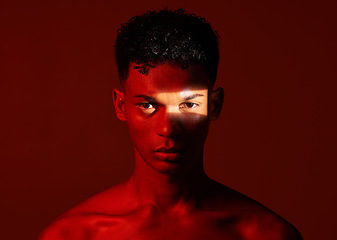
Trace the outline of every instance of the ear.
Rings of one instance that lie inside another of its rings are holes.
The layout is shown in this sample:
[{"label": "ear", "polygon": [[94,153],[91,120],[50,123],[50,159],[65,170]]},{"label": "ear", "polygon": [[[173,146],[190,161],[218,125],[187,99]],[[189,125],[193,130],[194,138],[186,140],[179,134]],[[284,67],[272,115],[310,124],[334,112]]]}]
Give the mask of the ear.
[{"label": "ear", "polygon": [[220,87],[215,90],[211,92],[210,99],[210,119],[213,120],[217,120],[220,115],[224,99],[224,92],[223,88]]},{"label": "ear", "polygon": [[112,96],[117,118],[122,121],[126,121],[125,110],[125,103],[124,101],[125,97],[124,92],[122,92],[117,89],[113,89]]}]

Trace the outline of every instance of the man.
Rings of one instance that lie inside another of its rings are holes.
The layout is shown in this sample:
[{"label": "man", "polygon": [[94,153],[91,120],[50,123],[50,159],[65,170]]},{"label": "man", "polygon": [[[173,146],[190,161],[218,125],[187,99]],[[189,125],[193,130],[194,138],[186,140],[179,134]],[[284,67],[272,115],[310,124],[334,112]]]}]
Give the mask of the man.
[{"label": "man", "polygon": [[302,239],[297,230],[289,223],[262,205],[239,193],[210,179],[203,170],[203,150],[210,122],[218,118],[223,103],[223,88],[213,89],[216,78],[219,58],[217,36],[206,20],[192,14],[187,14],[181,9],[174,11],[166,10],[151,12],[133,18],[119,30],[116,45],[116,56],[120,79],[122,84],[122,92],[114,88],[113,97],[117,117],[127,123],[134,148],[135,168],[131,177],[126,181],[93,197],[64,214],[48,227],[39,238],[43,240],[90,239],[133,239],[137,240],[168,239],[196,240],[201,239],[245,239],[249,240],[266,239],[279,240]]}]

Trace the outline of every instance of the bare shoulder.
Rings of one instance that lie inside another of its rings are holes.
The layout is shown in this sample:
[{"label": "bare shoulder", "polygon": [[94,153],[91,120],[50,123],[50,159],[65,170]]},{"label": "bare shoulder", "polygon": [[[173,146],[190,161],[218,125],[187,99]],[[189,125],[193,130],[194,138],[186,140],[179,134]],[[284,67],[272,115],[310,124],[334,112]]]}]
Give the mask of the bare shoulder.
[{"label": "bare shoulder", "polygon": [[106,215],[102,214],[86,213],[79,213],[60,217],[47,227],[39,236],[38,240],[74,240],[91,239],[96,237],[99,232],[107,228],[114,230],[121,223],[122,219],[114,216]]},{"label": "bare shoulder", "polygon": [[238,221],[237,228],[243,238],[249,240],[269,239],[280,240],[302,240],[301,236],[297,229],[291,224],[282,218],[278,215],[272,212],[263,210],[253,210],[249,211],[246,211],[240,215],[240,220]]},{"label": "bare shoulder", "polygon": [[79,233],[80,234],[82,226],[80,226],[81,221],[78,219],[71,217],[64,217],[62,216],[57,219],[46,228],[43,231],[40,235],[38,239],[39,240],[64,240],[73,238],[74,240],[78,238]]},{"label": "bare shoulder", "polygon": [[103,229],[108,228],[112,230],[112,231],[120,225],[135,208],[135,202],[132,202],[130,196],[127,196],[128,193],[126,183],[121,183],[86,200],[68,211],[59,217],[45,229],[40,235],[39,240],[67,240],[86,239],[90,236],[96,236],[97,233]]},{"label": "bare shoulder", "polygon": [[301,234],[299,232],[293,225],[280,216],[263,205],[245,195],[223,185],[218,183],[215,183],[213,188],[214,194],[212,205],[213,208],[216,208],[224,213],[224,216],[230,216],[234,223],[236,229],[242,239],[251,240],[271,239],[276,240],[302,240]]}]

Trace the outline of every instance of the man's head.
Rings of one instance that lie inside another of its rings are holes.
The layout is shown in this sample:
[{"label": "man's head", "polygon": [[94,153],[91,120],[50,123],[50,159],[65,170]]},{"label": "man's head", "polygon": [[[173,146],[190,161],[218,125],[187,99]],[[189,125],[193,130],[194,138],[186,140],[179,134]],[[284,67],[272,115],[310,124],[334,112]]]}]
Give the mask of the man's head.
[{"label": "man's head", "polygon": [[115,89],[113,94],[116,113],[119,119],[127,122],[131,139],[135,148],[136,162],[140,164],[144,163],[161,173],[180,173],[188,171],[192,168],[202,168],[202,155],[204,143],[208,132],[209,121],[215,119],[219,116],[223,99],[223,90],[219,88],[213,92],[213,86],[216,76],[219,57],[217,41],[217,37],[206,20],[194,15],[186,15],[183,10],[171,11],[163,10],[159,12],[150,12],[142,16],[132,18],[122,29],[116,41],[116,55],[120,78],[123,86],[123,92]]},{"label": "man's head", "polygon": [[143,15],[131,18],[127,23],[122,25],[117,38],[115,46],[116,50],[116,59],[119,72],[119,77],[122,82],[128,79],[130,63],[136,63],[138,69],[141,73],[145,74],[149,66],[161,63],[172,62],[179,65],[184,69],[188,68],[191,65],[202,64],[212,84],[214,83],[217,75],[219,57],[218,42],[218,37],[217,33],[213,31],[210,25],[205,19],[193,14],[186,14],[182,8],[174,11],[165,9],[157,12],[153,11],[148,12]]}]

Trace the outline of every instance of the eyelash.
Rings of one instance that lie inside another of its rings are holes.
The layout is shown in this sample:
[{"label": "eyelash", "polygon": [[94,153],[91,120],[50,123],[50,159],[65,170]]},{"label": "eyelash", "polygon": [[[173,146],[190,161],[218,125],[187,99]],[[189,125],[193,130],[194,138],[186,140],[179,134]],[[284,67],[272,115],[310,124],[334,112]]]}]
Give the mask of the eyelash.
[{"label": "eyelash", "polygon": [[[151,113],[151,114],[155,112],[157,110],[158,106],[158,104],[157,103],[149,102],[140,102],[142,103],[138,103],[135,105],[144,111],[144,112]],[[191,109],[195,109],[193,108],[197,107],[201,105],[195,102],[182,102],[184,103],[180,103],[179,106],[178,105],[180,111],[185,111]]]},{"label": "eyelash", "polygon": [[[179,109],[185,108],[185,107],[189,109],[191,109],[199,106],[199,104],[194,102],[184,102],[180,104],[179,105]],[[193,104],[193,106],[192,107],[188,107],[188,104]]]},{"label": "eyelash", "polygon": [[152,105],[153,109],[154,107],[155,109],[156,105],[155,103],[147,102],[144,102],[136,104],[137,107],[140,107],[144,109],[152,109],[148,107],[145,107],[145,105]]}]

